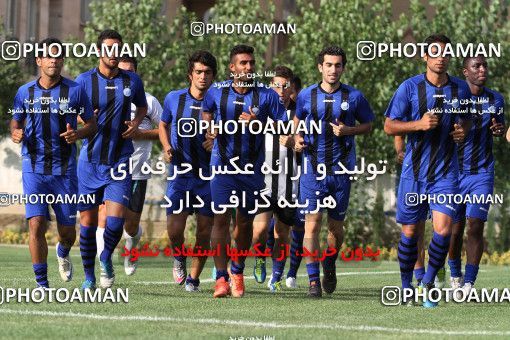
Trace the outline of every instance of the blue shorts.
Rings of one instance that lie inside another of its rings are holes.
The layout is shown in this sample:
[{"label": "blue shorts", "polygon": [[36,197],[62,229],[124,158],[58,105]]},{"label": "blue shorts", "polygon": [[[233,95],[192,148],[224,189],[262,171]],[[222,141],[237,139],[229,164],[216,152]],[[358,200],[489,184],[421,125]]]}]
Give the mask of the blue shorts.
[{"label": "blue shorts", "polygon": [[[222,174],[216,174],[211,180],[210,185],[212,197],[212,204],[215,211],[223,210],[221,205],[232,205],[230,200],[231,196],[239,198],[239,204],[236,206],[243,215],[253,217],[258,211],[255,201],[260,201],[260,205],[265,202],[260,198],[260,193],[264,186],[264,176],[259,174],[251,175],[244,175],[236,174],[232,175]],[[245,197],[244,202],[243,201],[243,196]]]},{"label": "blue shorts", "polygon": [[[59,200],[64,200],[65,195],[74,196],[78,195],[78,179],[75,174],[71,175],[49,175],[27,172],[22,172],[23,191],[25,195],[33,195],[37,194],[52,195],[56,196],[60,194]],[[53,203],[51,206],[55,213],[57,222],[62,225],[74,227],[76,222],[77,203]],[[25,206],[27,219],[36,216],[45,216],[47,220],[50,220],[49,207],[49,203],[38,200],[36,203],[27,202]],[[78,197],[73,197],[72,200],[77,201]]]},{"label": "blue shorts", "polygon": [[[191,213],[195,212],[201,215],[211,217],[215,216],[212,211],[210,181],[207,181],[200,178],[177,176],[176,178],[168,182],[166,196],[168,200],[165,204],[171,204],[171,206],[166,208],[167,215],[173,214],[175,211],[179,210],[186,211]],[[204,202],[203,207],[197,208],[193,208],[193,205],[198,205],[197,196]]]},{"label": "blue shorts", "polygon": [[328,216],[333,219],[339,221],[344,221],[349,201],[351,183],[348,175],[328,175],[323,179],[317,181],[317,176],[313,173],[308,171],[307,173],[303,174],[300,180],[300,204],[306,204],[306,200],[308,200],[308,208],[299,208],[297,209],[304,211],[299,213],[306,214],[310,211],[315,211],[318,205],[328,196],[332,197],[336,204],[334,208],[327,208]]},{"label": "blue shorts", "polygon": [[[427,220],[429,211],[437,211],[448,215],[454,219],[458,206],[453,199],[447,199],[446,195],[455,195],[459,193],[458,183],[456,179],[442,179],[429,183],[401,177],[398,190],[397,199],[397,210],[396,221],[401,224],[408,225],[413,225],[420,221]],[[420,200],[420,195],[430,195],[437,199],[432,201],[424,200]]]},{"label": "blue shorts", "polygon": [[[78,210],[83,211],[88,210],[103,203],[108,200],[121,204],[128,207],[131,194],[131,174],[129,174],[127,160],[118,163],[113,166],[109,165],[100,164],[79,160],[78,163],[78,173],[80,179],[78,183],[78,191],[80,195],[94,195],[94,203],[78,204]],[[126,165],[124,169],[126,173],[124,179],[119,179],[124,175],[117,170],[120,163],[125,163]],[[113,169],[113,175],[111,170]]]},{"label": "blue shorts", "polygon": [[[482,173],[478,174],[464,174],[459,176],[459,186],[460,192],[464,197],[473,195],[486,197],[493,194],[494,184],[494,175],[491,173]],[[474,203],[460,204],[454,222],[456,223],[465,218],[476,218],[486,222],[490,206],[490,203],[486,203],[472,202]]]}]

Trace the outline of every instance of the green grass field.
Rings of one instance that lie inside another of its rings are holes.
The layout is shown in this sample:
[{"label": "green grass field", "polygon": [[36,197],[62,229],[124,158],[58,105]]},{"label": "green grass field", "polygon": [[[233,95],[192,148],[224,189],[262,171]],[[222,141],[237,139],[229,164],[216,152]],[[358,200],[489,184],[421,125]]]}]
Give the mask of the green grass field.
[{"label": "green grass field", "polygon": [[[397,262],[344,264],[338,270],[338,287],[336,292],[319,300],[308,300],[304,267],[302,264],[298,279],[301,289],[286,290],[276,295],[270,293],[265,285],[257,284],[251,276],[252,262],[247,263],[246,277],[247,291],[243,299],[212,299],[211,259],[202,276],[202,292],[193,294],[185,292],[183,287],[171,283],[171,265],[168,258],[161,257],[157,259],[141,259],[137,273],[131,277],[125,276],[121,264],[116,260],[116,287],[129,288],[129,304],[73,303],[61,304],[53,303],[25,304],[12,303],[0,305],[0,338],[96,338],[140,338],[145,336],[176,339],[209,338],[214,339],[247,338],[260,339],[269,336],[279,339],[337,339],[366,337],[387,338],[414,338],[428,335],[437,338],[449,338],[455,335],[459,338],[510,337],[510,304],[466,304],[444,303],[434,310],[403,306],[389,307],[381,305],[380,298],[382,286],[400,284]],[[12,246],[0,245],[0,287],[35,287],[28,248],[24,246]],[[57,270],[54,248],[50,248],[49,277],[51,286],[73,288],[80,286],[84,276],[77,248],[71,252],[76,275],[70,283],[61,283]],[[477,283],[477,287],[508,287],[510,267],[482,266]]]}]

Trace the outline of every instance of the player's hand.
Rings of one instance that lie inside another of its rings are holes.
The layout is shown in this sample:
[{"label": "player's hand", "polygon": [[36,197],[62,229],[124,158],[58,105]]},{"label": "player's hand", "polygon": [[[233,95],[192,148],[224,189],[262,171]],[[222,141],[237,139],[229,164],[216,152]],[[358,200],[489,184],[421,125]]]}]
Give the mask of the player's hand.
[{"label": "player's hand", "polygon": [[397,160],[396,158],[398,164],[402,165],[403,163],[404,157],[405,159],[405,153],[404,151],[400,151],[398,152],[397,153],[397,158],[396,156]]},{"label": "player's hand", "polygon": [[330,122],[330,126],[331,125],[333,129],[333,134],[334,132],[335,136],[339,137],[343,135],[346,135],[347,127],[345,124],[337,119],[336,122],[338,124],[334,124]]},{"label": "player's hand", "polygon": [[304,141],[304,138],[300,135],[296,135],[294,138],[294,150],[297,152],[302,152],[304,148],[308,147],[307,146]]},{"label": "player's hand", "polygon": [[172,155],[173,151],[171,147],[169,147],[163,151],[163,158],[165,162],[170,163],[172,159]]},{"label": "player's hand", "polygon": [[437,127],[439,123],[439,119],[438,119],[437,115],[436,115],[429,111],[430,112],[426,112],[420,120],[419,123],[420,121],[421,130],[425,131],[433,129]]},{"label": "player's hand", "polygon": [[202,145],[207,152],[211,152],[214,144],[214,140],[212,139],[206,138]]},{"label": "player's hand", "polygon": [[466,135],[466,133],[464,129],[461,125],[456,123],[455,125],[454,123],[454,132],[453,130],[450,134],[453,138],[456,143],[462,142],[464,139]]},{"label": "player's hand", "polygon": [[208,129],[206,133],[206,139],[214,140],[217,137],[218,133],[216,129]]},{"label": "player's hand", "polygon": [[241,121],[245,121],[249,122],[257,118],[256,114],[255,114],[250,105],[249,109],[249,113],[243,112],[242,113],[239,117],[240,122]]},{"label": "player's hand", "polygon": [[128,126],[128,128],[122,135],[123,138],[133,138],[135,133],[138,128],[138,125],[133,121],[127,121],[123,122]]},{"label": "player's hand", "polygon": [[79,139],[76,130],[73,129],[69,123],[67,123],[66,128],[66,132],[60,134],[60,137],[63,137],[69,145],[70,144],[74,143]]},{"label": "player's hand", "polygon": [[13,142],[17,143],[21,143],[24,137],[24,133],[23,129],[14,129],[11,134],[11,138]]},{"label": "player's hand", "polygon": [[284,146],[288,148],[293,148],[294,146],[294,139],[292,136],[288,136],[286,135],[284,136],[280,136],[279,139],[279,143]]},{"label": "player's hand", "polygon": [[493,135],[496,136],[502,136],[504,133],[505,128],[504,124],[500,123],[497,123],[496,119],[494,118],[492,118],[492,124],[490,127],[491,130]]}]

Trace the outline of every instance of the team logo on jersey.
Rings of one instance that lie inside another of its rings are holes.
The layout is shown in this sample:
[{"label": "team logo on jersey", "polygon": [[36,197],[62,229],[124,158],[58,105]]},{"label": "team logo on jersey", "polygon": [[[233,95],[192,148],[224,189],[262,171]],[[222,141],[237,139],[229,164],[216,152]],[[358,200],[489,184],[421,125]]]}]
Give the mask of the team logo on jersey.
[{"label": "team logo on jersey", "polygon": [[497,113],[496,112],[496,107],[493,105],[492,105],[488,107],[488,113],[493,114]]},{"label": "team logo on jersey", "polygon": [[59,105],[59,109],[62,111],[66,111],[68,108],[68,103],[66,102],[60,102]]},{"label": "team logo on jersey", "polygon": [[129,97],[131,96],[131,89],[129,87],[125,87],[127,88],[124,88],[123,92],[124,96]]},{"label": "team logo on jersey", "polygon": [[458,108],[460,104],[459,105],[459,101],[458,98],[452,98],[451,103],[452,107],[457,108]]},{"label": "team logo on jersey", "polygon": [[341,109],[345,111],[349,109],[349,103],[346,101],[345,101],[341,103]]}]

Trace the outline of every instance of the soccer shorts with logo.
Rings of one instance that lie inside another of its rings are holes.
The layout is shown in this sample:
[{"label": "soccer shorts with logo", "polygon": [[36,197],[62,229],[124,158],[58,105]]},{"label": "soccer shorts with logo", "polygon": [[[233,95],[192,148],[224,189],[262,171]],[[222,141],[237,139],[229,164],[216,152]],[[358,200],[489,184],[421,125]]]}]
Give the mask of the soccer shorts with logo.
[{"label": "soccer shorts with logo", "polygon": [[351,185],[349,176],[345,175],[326,175],[324,179],[318,180],[316,175],[311,172],[307,172],[300,178],[300,204],[306,204],[306,200],[308,200],[308,204],[307,208],[298,208],[304,211],[304,215],[308,212],[317,210],[318,203],[324,200],[327,196],[331,196],[334,200],[336,204],[335,208],[327,208],[328,216],[333,219],[339,221],[343,221],[345,218],[346,212],[348,205]]},{"label": "soccer shorts with logo", "polygon": [[[210,181],[204,180],[200,178],[192,177],[179,176],[168,182],[166,194],[167,201],[166,204],[170,204],[170,206],[166,208],[167,215],[174,214],[175,212],[186,211],[190,213],[196,212],[198,214],[210,217],[214,217],[211,204],[211,194]],[[199,196],[204,206],[195,208],[193,206],[201,205],[197,199]]]},{"label": "soccer shorts with logo", "polygon": [[[131,196],[131,174],[128,173],[128,167],[127,160],[120,161],[113,166],[87,162],[80,160],[78,162],[78,173],[79,177],[78,188],[79,195],[94,195],[94,203],[78,204],[78,211],[88,210],[103,203],[108,200],[121,204],[127,207]],[[123,171],[119,172],[119,164],[125,164]]]},{"label": "soccer shorts with logo", "polygon": [[258,210],[255,201],[257,200],[261,204],[265,202],[260,197],[260,193],[264,186],[264,178],[261,174],[247,175],[235,174],[231,175],[221,174],[216,174],[211,181],[211,191],[214,210],[219,211],[223,210],[222,206],[231,204],[231,196],[236,196],[239,200],[238,208],[243,215],[254,217]]},{"label": "soccer shorts with logo", "polygon": [[[415,224],[420,221],[427,220],[429,211],[437,211],[455,218],[456,213],[458,206],[453,198],[453,196],[459,193],[458,180],[450,178],[443,178],[433,182],[427,182],[417,181],[403,177],[401,177],[398,190],[397,199],[397,212],[396,221],[401,224],[408,225]],[[430,197],[430,201],[424,197]]]},{"label": "soccer shorts with logo", "polygon": [[[60,201],[64,200],[64,203],[53,203],[51,205],[55,213],[57,222],[62,225],[70,226],[74,226],[76,222],[78,185],[78,181],[76,174],[68,175],[49,175],[27,172],[22,172],[23,191],[25,195],[32,195],[29,199],[25,206],[27,219],[36,216],[45,216],[47,220],[50,220],[49,207],[48,203],[58,199]],[[69,197],[70,201],[75,203],[65,203],[65,195]],[[49,195],[53,196],[50,201]]]},{"label": "soccer shorts with logo", "polygon": [[485,222],[487,220],[490,204],[484,202],[482,203],[475,201],[475,197],[482,200],[487,201],[487,197],[493,195],[494,183],[494,174],[490,173],[482,173],[478,174],[463,174],[459,176],[459,188],[463,199],[467,196],[469,196],[471,203],[460,204],[458,208],[456,217],[454,220],[455,223],[466,217],[467,218],[476,218]]}]

